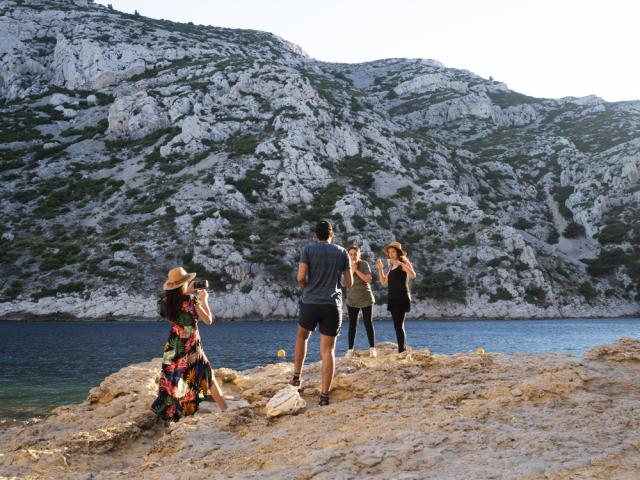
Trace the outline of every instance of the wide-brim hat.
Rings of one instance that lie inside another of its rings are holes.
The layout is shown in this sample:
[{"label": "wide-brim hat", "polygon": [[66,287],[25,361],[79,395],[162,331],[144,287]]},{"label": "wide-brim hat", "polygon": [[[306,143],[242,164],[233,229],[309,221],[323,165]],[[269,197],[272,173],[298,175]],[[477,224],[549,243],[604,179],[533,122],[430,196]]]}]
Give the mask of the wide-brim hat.
[{"label": "wide-brim hat", "polygon": [[407,252],[403,250],[401,245],[398,241],[393,241],[385,246],[383,249],[384,253],[388,255],[388,249],[392,247],[396,249],[398,253],[399,256],[406,256]]},{"label": "wide-brim hat", "polygon": [[188,273],[184,268],[180,267],[172,268],[168,273],[167,281],[164,283],[163,288],[165,290],[172,290],[180,287],[186,283],[190,282],[196,277],[196,273]]}]

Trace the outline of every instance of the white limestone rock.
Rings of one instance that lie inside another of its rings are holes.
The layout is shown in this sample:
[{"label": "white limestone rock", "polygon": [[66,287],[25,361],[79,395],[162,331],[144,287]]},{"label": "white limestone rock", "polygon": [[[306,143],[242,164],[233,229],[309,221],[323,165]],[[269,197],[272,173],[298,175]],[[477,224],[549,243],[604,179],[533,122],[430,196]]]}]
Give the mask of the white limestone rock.
[{"label": "white limestone rock", "polygon": [[113,256],[113,260],[126,262],[133,263],[137,262],[137,259],[134,253],[130,251],[126,250],[122,250],[114,252]]},{"label": "white limestone rock", "polygon": [[156,130],[169,127],[170,125],[170,119],[166,112],[155,98],[149,95],[144,91],[140,91],[133,95],[119,97],[114,101],[109,110],[108,119],[109,125],[108,132],[118,137],[122,137],[129,136],[133,138],[143,137]]},{"label": "white limestone rock", "polygon": [[399,95],[408,95],[418,93],[431,92],[441,90],[451,90],[462,93],[467,93],[468,89],[468,83],[461,81],[450,80],[445,74],[436,73],[417,76],[407,81],[401,83],[394,88],[395,93]]},{"label": "white limestone rock", "polygon": [[53,106],[60,106],[66,103],[71,103],[72,99],[68,96],[64,94],[60,93],[55,93],[49,97],[48,103]]},{"label": "white limestone rock", "polygon": [[141,45],[121,44],[117,50],[83,37],[82,33],[78,32],[69,39],[64,35],[58,34],[51,67],[53,84],[70,89],[101,89],[115,84],[122,80],[144,72],[146,67],[145,58],[154,57],[149,49]]},{"label": "white limestone rock", "polygon": [[218,213],[218,217],[210,217],[203,220],[199,223],[196,229],[196,235],[200,238],[212,238],[225,231],[224,230],[229,224],[228,220],[222,217]]}]

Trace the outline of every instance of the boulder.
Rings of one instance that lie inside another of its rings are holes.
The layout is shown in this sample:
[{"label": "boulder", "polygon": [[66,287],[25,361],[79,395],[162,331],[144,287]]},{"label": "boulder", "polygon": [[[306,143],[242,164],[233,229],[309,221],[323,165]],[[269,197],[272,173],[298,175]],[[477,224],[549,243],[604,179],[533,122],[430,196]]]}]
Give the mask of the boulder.
[{"label": "boulder", "polygon": [[150,96],[144,91],[140,91],[133,95],[128,95],[119,97],[114,101],[109,110],[108,119],[108,132],[117,137],[126,137],[139,138],[159,129],[170,127],[170,120],[168,114],[154,97]]}]

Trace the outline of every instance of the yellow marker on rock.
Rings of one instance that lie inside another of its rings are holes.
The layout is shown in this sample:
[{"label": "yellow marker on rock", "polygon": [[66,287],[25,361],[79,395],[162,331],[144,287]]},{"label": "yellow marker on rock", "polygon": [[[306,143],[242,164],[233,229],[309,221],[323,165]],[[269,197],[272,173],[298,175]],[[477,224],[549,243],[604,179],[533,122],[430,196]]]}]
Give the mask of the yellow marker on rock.
[{"label": "yellow marker on rock", "polygon": [[280,358],[284,358],[286,357],[286,353],[284,349],[281,349],[277,351],[277,356]]},{"label": "yellow marker on rock", "polygon": [[475,352],[475,353],[480,354],[485,354],[485,350],[481,347],[478,347]]}]

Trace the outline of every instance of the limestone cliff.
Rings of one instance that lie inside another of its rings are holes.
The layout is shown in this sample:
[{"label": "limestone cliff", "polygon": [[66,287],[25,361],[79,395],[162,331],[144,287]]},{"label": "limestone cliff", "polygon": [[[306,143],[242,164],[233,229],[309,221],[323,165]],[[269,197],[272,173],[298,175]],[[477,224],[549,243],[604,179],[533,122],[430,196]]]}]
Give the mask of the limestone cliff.
[{"label": "limestone cliff", "polygon": [[[416,316],[548,317],[638,314],[640,275],[640,102],[607,103],[596,97],[553,99],[533,98],[510,90],[504,84],[428,60],[390,59],[360,64],[328,64],[309,58],[299,47],[268,33],[170,22],[129,15],[82,0],[6,0],[0,3],[0,186],[2,221],[0,228],[0,316],[22,311],[47,315],[58,312],[84,317],[125,316],[148,318],[154,315],[153,297],[168,269],[180,263],[212,281],[212,307],[221,318],[295,316],[298,294],[292,282],[299,250],[310,239],[309,226],[322,215],[336,222],[338,243],[361,243],[365,259],[373,264],[383,244],[396,238],[406,246],[419,274],[413,286]],[[385,304],[384,289],[374,286],[380,306]]]}]

